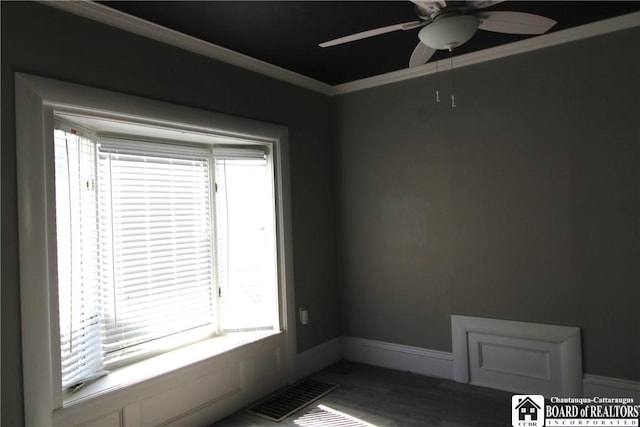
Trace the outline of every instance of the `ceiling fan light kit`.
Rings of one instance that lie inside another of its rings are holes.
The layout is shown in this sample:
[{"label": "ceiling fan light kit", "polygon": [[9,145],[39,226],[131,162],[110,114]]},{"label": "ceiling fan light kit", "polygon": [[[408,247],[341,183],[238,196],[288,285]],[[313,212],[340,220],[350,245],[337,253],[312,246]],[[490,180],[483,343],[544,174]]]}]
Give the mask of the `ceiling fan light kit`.
[{"label": "ceiling fan light kit", "polygon": [[422,28],[418,35],[420,41],[432,49],[443,50],[452,50],[470,40],[477,31],[479,24],[479,19],[473,15],[445,14],[438,17],[430,24]]}]

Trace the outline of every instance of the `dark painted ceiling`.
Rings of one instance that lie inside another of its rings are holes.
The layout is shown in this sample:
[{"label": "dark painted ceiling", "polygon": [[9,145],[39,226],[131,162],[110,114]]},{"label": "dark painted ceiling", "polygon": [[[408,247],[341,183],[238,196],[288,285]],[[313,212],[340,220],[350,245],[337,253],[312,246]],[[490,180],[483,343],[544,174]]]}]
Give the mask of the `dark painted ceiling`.
[{"label": "dark painted ceiling", "polygon": [[[334,85],[407,68],[409,58],[418,40],[418,29],[394,32],[329,48],[318,47],[319,43],[346,35],[383,26],[417,20],[413,3],[407,1],[331,1],[325,2],[299,1],[105,1],[99,3],[126,13],[329,84]],[[504,1],[485,10],[504,10],[534,13],[559,21],[549,32],[553,32],[633,12],[640,11],[640,1]],[[479,30],[471,40],[453,51],[458,55],[525,39],[532,36],[501,34]],[[438,51],[430,60],[438,60],[448,57],[448,51]]]}]

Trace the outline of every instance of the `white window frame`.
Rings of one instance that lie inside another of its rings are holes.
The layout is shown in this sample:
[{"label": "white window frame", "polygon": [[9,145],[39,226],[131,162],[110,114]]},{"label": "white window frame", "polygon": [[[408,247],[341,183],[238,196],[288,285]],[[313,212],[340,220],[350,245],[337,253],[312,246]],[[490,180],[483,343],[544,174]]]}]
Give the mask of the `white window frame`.
[{"label": "white window frame", "polygon": [[[55,411],[70,404],[64,401],[60,383],[59,342],[55,294],[49,291],[56,285],[56,259],[53,141],[54,112],[91,116],[155,127],[168,127],[177,131],[230,140],[246,139],[263,142],[271,146],[275,174],[274,179],[276,222],[277,267],[281,334],[285,335],[286,371],[290,382],[294,377],[296,351],[291,217],[289,179],[288,130],[282,126],[195,109],[20,73],[15,74],[18,201],[19,215],[20,271],[25,417],[27,425],[51,425]],[[146,380],[212,357],[254,340],[254,336],[248,339],[211,338],[212,343],[203,342],[178,350],[179,354],[171,368],[151,369],[135,379],[123,371],[110,376],[127,384],[106,384],[93,386],[92,394],[85,393],[80,400],[84,405],[88,399],[115,387],[124,388],[132,382]]]}]

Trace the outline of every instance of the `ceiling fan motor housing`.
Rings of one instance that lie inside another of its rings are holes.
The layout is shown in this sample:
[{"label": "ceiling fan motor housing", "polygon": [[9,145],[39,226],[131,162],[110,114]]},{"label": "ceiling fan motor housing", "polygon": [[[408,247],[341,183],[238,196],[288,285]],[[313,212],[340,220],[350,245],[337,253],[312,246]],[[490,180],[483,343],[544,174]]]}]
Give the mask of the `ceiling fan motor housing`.
[{"label": "ceiling fan motor housing", "polygon": [[451,14],[441,14],[435,18],[433,22],[425,26],[419,33],[418,37],[424,44],[434,49],[443,50],[450,50],[467,42],[476,32],[479,25],[479,21],[477,17],[473,15]]}]

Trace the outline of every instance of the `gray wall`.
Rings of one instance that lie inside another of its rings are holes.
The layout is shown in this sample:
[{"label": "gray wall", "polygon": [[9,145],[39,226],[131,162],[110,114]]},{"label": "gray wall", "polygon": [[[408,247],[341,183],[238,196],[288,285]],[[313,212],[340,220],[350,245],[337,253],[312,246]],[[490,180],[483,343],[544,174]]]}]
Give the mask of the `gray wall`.
[{"label": "gray wall", "polygon": [[640,381],[640,61],[640,30],[634,29],[454,70],[458,108],[449,108],[450,74],[443,71],[439,77],[442,104],[434,104],[434,75],[344,95],[335,100],[338,171],[339,272],[343,304],[343,333],[347,335],[451,352],[450,314],[460,314],[582,327],[585,372]]},{"label": "gray wall", "polygon": [[[342,334],[447,351],[451,350],[449,316],[453,313],[582,326],[585,366],[588,373],[640,380],[640,294],[640,110],[638,105],[640,60],[636,53],[640,35],[637,29],[455,70],[458,108],[432,104],[433,76],[340,96],[333,99],[108,27],[39,4],[2,2],[2,298],[2,426],[21,425],[23,417],[21,373],[13,72],[24,72],[174,103],[286,125],[290,130],[296,301],[311,308],[312,325],[297,328],[299,352]],[[439,81],[443,99],[447,95],[449,75],[442,72]],[[335,240],[334,218],[338,217],[340,240]]]},{"label": "gray wall", "polygon": [[35,3],[2,2],[2,154],[2,296],[2,426],[22,425],[23,413],[21,370],[17,218],[16,199],[15,122],[13,77],[15,72],[23,72],[183,105],[285,125],[290,131],[291,178],[294,239],[295,292],[298,305],[306,305],[311,309],[312,325],[298,328],[298,350],[302,351],[340,334],[339,324],[334,312],[337,305],[333,177],[333,150],[330,130],[331,100],[327,97],[87,20]]}]

